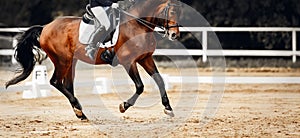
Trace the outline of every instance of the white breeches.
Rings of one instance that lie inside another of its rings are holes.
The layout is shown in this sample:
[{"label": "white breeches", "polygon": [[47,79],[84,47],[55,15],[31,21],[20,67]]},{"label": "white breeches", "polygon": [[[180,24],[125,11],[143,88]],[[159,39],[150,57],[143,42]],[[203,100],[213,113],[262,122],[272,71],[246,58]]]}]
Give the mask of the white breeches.
[{"label": "white breeches", "polygon": [[106,10],[110,7],[105,7],[97,6],[99,7],[95,7],[91,8],[92,11],[96,18],[100,23],[100,24],[104,26],[106,30],[108,30],[110,26],[110,21],[106,13]]}]

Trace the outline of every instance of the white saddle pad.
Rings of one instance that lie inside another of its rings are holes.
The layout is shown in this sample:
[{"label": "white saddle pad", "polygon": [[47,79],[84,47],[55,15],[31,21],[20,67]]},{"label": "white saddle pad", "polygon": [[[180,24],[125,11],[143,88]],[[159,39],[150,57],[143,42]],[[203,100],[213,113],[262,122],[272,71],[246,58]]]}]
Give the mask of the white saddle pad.
[{"label": "white saddle pad", "polygon": [[[87,45],[91,43],[92,39],[92,36],[93,38],[95,32],[95,28],[94,25],[87,24],[82,21],[81,21],[79,29],[79,39],[80,43]],[[119,24],[118,24],[114,33],[113,36],[112,40],[107,42],[104,44],[101,43],[99,47],[103,48],[107,47],[111,47],[115,45],[116,45],[117,41],[118,41],[119,33]]]}]

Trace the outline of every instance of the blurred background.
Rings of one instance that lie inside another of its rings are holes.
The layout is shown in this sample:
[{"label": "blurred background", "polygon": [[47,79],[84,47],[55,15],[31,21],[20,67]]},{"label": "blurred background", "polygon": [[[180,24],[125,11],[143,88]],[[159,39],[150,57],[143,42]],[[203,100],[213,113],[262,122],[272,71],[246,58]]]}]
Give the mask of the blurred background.
[{"label": "blurred background", "polygon": [[[208,22],[213,27],[300,27],[300,5],[299,0],[242,0],[200,0],[183,0],[181,1],[197,10]],[[70,1],[60,0],[53,0],[49,1],[43,0],[0,0],[0,28],[15,27],[28,27],[34,25],[43,25],[48,23],[60,16],[72,15],[75,16],[82,16],[85,10],[85,6],[88,2],[88,0],[74,0]],[[292,32],[216,32],[217,35],[220,40],[223,49],[227,49],[260,50],[292,50]],[[242,57],[227,57],[227,66],[234,67],[261,67],[265,66],[276,67],[300,67],[300,62],[292,63],[291,57],[250,57],[244,56]],[[193,35],[183,32],[180,40],[188,49],[201,49],[203,46],[194,43],[198,43]],[[11,48],[12,38],[17,34],[15,33],[0,32],[0,49],[4,49]],[[1,56],[1,65],[6,64],[6,62],[10,62],[10,57],[6,56]],[[126,0],[120,3],[125,10],[131,4]],[[205,66],[200,57],[195,56],[194,58],[200,66]],[[157,61],[166,60],[166,58],[160,57],[156,57]],[[165,45],[160,45],[159,48],[168,48],[171,46]],[[300,35],[297,31],[297,40],[300,40]],[[300,49],[299,41],[296,49]]]}]

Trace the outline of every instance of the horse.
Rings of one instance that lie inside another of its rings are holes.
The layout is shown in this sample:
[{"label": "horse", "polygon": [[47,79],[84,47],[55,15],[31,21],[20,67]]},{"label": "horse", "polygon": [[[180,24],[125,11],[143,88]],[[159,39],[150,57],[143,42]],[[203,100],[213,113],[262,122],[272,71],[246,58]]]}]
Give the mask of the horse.
[{"label": "horse", "polygon": [[[152,56],[156,47],[156,39],[154,35],[154,31],[155,27],[161,27],[165,29],[166,34],[169,39],[174,40],[180,36],[179,27],[178,22],[181,10],[181,5],[179,1],[175,0],[136,0],[134,5],[127,11],[120,10],[121,16],[121,23],[119,27],[120,31],[119,38],[115,46],[113,46],[119,64],[123,66],[134,83],[137,91],[127,101],[123,102],[119,105],[119,110],[122,114],[130,107],[134,105],[139,96],[144,92],[144,86],[137,68],[137,64],[140,64],[145,70],[154,80],[158,86],[160,92],[162,103],[164,107],[164,113],[172,117],[174,116],[173,110],[170,104],[165,88],[164,82],[156,66]],[[76,116],[82,120],[89,120],[84,113],[81,105],[78,100],[74,95],[74,89],[75,67],[78,60],[95,65],[108,64],[100,58],[101,54],[106,48],[99,48],[94,60],[92,60],[84,54],[86,45],[79,43],[79,27],[82,17],[76,17],[67,16],[60,17],[43,26],[33,26],[22,34],[17,43],[14,56],[21,66],[23,70],[20,74],[13,78],[5,84],[6,88],[26,79],[30,75],[34,68],[36,62],[40,62],[35,57],[33,50],[43,50],[50,59],[54,66],[54,72],[50,80],[50,84],[62,93],[69,101]]]}]

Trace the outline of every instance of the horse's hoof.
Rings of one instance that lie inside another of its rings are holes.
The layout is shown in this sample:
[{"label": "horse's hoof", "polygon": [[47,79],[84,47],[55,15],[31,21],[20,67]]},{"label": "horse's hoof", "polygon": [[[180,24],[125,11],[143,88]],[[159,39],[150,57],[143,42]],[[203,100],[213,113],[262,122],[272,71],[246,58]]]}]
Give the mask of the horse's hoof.
[{"label": "horse's hoof", "polygon": [[90,120],[83,114],[80,118],[82,122],[88,122]]},{"label": "horse's hoof", "polygon": [[126,102],[124,102],[120,104],[119,107],[120,112],[123,113],[130,107],[132,106],[132,105]]},{"label": "horse's hoof", "polygon": [[81,117],[83,114],[82,110],[78,109],[74,107],[73,110],[77,117]]},{"label": "horse's hoof", "polygon": [[79,119],[83,122],[88,122],[89,121],[87,117],[83,114],[81,115],[83,116],[80,116],[76,115],[78,119]]},{"label": "horse's hoof", "polygon": [[119,106],[119,110],[121,113],[125,113],[126,109],[125,108],[125,102],[121,103]]},{"label": "horse's hoof", "polygon": [[73,108],[74,111],[76,116],[77,116],[77,118],[81,119],[83,121],[88,121],[88,119],[82,111],[83,110],[76,109],[78,108]]},{"label": "horse's hoof", "polygon": [[169,117],[174,117],[175,116],[172,110],[170,110],[164,109],[164,112],[165,114],[171,116]]}]

